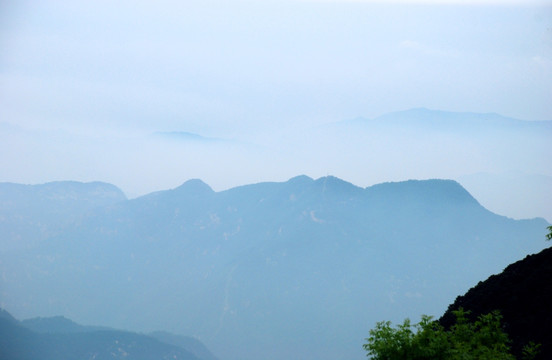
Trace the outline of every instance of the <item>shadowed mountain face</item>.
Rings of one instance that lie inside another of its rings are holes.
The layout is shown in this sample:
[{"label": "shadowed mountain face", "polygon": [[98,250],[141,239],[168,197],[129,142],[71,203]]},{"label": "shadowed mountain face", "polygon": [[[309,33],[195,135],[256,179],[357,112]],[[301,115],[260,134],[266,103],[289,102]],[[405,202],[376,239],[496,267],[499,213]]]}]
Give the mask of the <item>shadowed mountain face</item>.
[{"label": "shadowed mountain face", "polygon": [[523,346],[532,341],[541,345],[541,351],[537,359],[552,359],[552,313],[550,306],[552,299],[552,248],[548,248],[537,254],[528,256],[524,259],[510,265],[501,273],[490,277],[471,289],[464,295],[457,298],[440,320],[444,326],[451,326],[454,320],[453,311],[461,307],[470,311],[472,319],[495,310],[499,310],[502,316],[505,329],[512,341],[512,351],[517,358],[521,358]]},{"label": "shadowed mountain face", "polygon": [[192,180],[175,189],[153,193],[133,200],[116,202],[83,214],[78,221],[64,225],[63,231],[2,262],[2,298],[6,307],[20,317],[63,314],[82,322],[145,331],[162,329],[198,337],[222,359],[347,359],[364,357],[361,344],[376,321],[387,319],[395,321],[417,314],[439,314],[460,293],[479,280],[499,271],[514,260],[544,248],[543,233],[547,223],[542,219],[517,221],[490,213],[456,182],[445,180],[412,181],[381,184],[363,189],[334,177],[312,179],[302,175],[283,183],[259,183],[216,192],[199,180]]}]

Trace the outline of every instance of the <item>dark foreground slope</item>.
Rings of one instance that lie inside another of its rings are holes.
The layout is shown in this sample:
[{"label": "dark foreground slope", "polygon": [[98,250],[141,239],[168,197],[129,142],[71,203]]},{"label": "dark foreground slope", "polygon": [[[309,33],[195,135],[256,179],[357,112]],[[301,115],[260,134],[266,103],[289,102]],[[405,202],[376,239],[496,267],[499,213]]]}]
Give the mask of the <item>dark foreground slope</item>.
[{"label": "dark foreground slope", "polygon": [[[0,360],[48,360],[75,359],[116,360],[120,359],[131,360],[216,360],[206,349],[202,348],[204,356],[198,356],[194,350],[202,346],[196,341],[189,341],[176,344],[161,340],[157,337],[130,332],[104,328],[82,326],[62,317],[48,318],[38,318],[19,322],[5,311],[0,309]],[[190,351],[186,345],[193,347]]]},{"label": "dark foreground slope", "polygon": [[541,352],[538,359],[552,359],[552,248],[548,248],[537,254],[528,256],[524,259],[510,265],[501,273],[490,277],[471,289],[464,295],[457,298],[440,320],[444,326],[450,326],[454,320],[452,311],[461,307],[470,311],[472,317],[498,310],[502,313],[505,330],[512,341],[512,352],[520,359],[523,346],[531,341],[541,344]]}]

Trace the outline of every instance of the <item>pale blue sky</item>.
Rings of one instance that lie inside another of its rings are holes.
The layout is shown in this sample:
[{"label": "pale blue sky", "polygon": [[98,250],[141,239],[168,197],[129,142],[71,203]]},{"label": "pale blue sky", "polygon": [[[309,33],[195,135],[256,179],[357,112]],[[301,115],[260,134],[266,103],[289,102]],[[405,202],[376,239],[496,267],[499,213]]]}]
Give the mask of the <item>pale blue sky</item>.
[{"label": "pale blue sky", "polygon": [[[457,177],[479,172],[521,171],[536,172],[517,163],[507,168],[467,158],[452,167],[445,160],[399,163],[391,145],[371,171],[357,172],[358,161],[347,164],[348,154],[332,154],[325,143],[300,136],[313,126],[360,117],[373,118],[385,113],[419,107],[452,111],[491,112],[526,120],[552,120],[552,1],[469,1],[469,5],[458,5],[459,1],[355,1],[116,1],[7,1],[0,2],[0,151],[5,154],[0,161],[0,181],[35,183],[62,179],[109,181],[133,195],[175,186],[190,178],[202,178],[217,190],[255,181],[282,180],[303,173],[314,177],[332,174],[364,186],[380,181],[430,177]],[[154,131],[184,131],[242,142],[232,148],[203,148],[143,143],[143,137]],[[353,148],[362,155],[365,148]],[[552,176],[545,168],[541,173]],[[548,154],[542,154],[545,164]]]},{"label": "pale blue sky", "polygon": [[246,1],[76,2],[72,1],[8,2],[4,5],[1,44],[1,104],[3,121],[33,127],[113,126],[176,129],[215,133],[236,129],[302,122],[312,124],[360,116],[373,117],[387,112],[422,106],[455,111],[495,112],[528,120],[552,120],[551,94],[552,74],[552,9],[546,6],[432,5],[384,5],[360,2],[283,0],[276,2]]}]

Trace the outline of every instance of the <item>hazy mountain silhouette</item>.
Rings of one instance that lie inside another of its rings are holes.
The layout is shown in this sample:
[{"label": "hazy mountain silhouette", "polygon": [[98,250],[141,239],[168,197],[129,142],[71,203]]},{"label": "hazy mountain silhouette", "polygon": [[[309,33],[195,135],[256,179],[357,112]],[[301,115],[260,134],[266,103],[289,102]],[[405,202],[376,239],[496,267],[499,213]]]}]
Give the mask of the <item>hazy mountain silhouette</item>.
[{"label": "hazy mountain silhouette", "polygon": [[280,183],[259,183],[216,192],[200,180],[191,180],[174,189],[152,193],[136,199],[116,202],[83,214],[80,219],[31,249],[6,258],[0,265],[3,277],[1,295],[6,307],[19,316],[63,314],[83,323],[95,323],[147,332],[153,329],[164,329],[197,337],[223,359],[347,359],[364,356],[360,345],[376,321],[387,319],[396,321],[413,314],[439,314],[459,294],[481,279],[499,271],[521,256],[541,250],[544,246],[543,233],[547,223],[542,219],[516,221],[487,211],[458,183],[448,180],[406,181],[361,188],[335,177],[326,177],[314,180],[304,175]]},{"label": "hazy mountain silhouette", "polygon": [[[552,193],[552,188],[549,183],[536,178],[538,174],[551,175],[544,166],[552,156],[552,148],[549,144],[552,137],[552,121],[528,121],[510,118],[492,113],[486,114],[442,111],[420,108],[390,113],[372,119],[360,118],[320,126],[298,137],[297,143],[309,138],[309,148],[297,146],[294,152],[309,151],[309,159],[324,159],[321,164],[354,182],[361,183],[369,179],[372,184],[388,179],[404,179],[404,174],[416,178],[448,177],[457,180],[469,190],[483,205],[500,214],[516,218],[531,218],[537,214],[552,222],[549,208],[543,205]],[[473,178],[466,175],[488,173],[495,176]],[[511,174],[525,174],[511,179]]]},{"label": "hazy mountain silhouette", "polygon": [[[505,171],[520,170],[538,173],[543,165],[533,167],[533,160],[542,159],[543,154],[549,153],[547,146],[548,140],[552,134],[552,121],[527,121],[507,117],[494,113],[451,112],[419,108],[389,113],[373,119],[360,118],[328,124],[324,129],[342,134],[349,133],[354,145],[358,138],[370,138],[371,147],[379,147],[378,138],[392,143],[399,149],[414,147],[418,150],[418,156],[422,155],[428,161],[439,155],[431,151],[437,148],[453,157],[454,151],[469,154],[476,154],[480,158],[494,159],[497,163],[493,168]],[[511,168],[512,162],[523,167],[518,169]],[[463,160],[475,158],[466,156]],[[386,151],[393,151],[388,146]],[[522,159],[529,163],[523,164]]]},{"label": "hazy mountain silhouette", "polygon": [[196,339],[191,337],[178,335],[163,331],[158,331],[147,334],[149,336],[155,338],[164,343],[174,345],[179,347],[185,349],[195,355],[198,359],[205,360],[217,360],[217,358],[207,349],[203,343]]},{"label": "hazy mountain silhouette", "polygon": [[80,325],[71,320],[66,318],[63,316],[55,316],[53,317],[38,317],[20,321],[20,324],[33,331],[39,333],[56,333],[60,334],[69,333],[77,333],[107,330],[113,330],[115,329],[98,326],[86,326]]},{"label": "hazy mountain silhouette", "polygon": [[9,183],[0,183],[0,253],[10,250],[30,248],[41,241],[57,234],[66,228],[75,224],[88,211],[126,200],[124,193],[114,185],[100,182],[85,183],[69,181],[54,182],[38,185],[28,185]]},{"label": "hazy mountain silhouette", "polygon": [[[552,177],[543,175],[527,174],[520,172],[508,172],[499,174],[483,173],[479,173],[462,176],[457,179],[467,190],[477,198],[479,202],[491,211],[501,209],[504,214],[508,214],[509,217],[520,218],[543,216],[548,222],[552,221],[552,182]],[[503,195],[508,193],[508,197]]]},{"label": "hazy mountain silhouette", "polygon": [[[32,318],[19,322],[3,309],[3,313],[0,317],[7,317],[14,326],[20,325],[33,332],[19,340],[24,342],[26,337],[29,343],[24,343],[24,348],[28,349],[39,348],[38,354],[44,353],[44,349],[40,349],[42,340],[55,340],[46,350],[52,353],[45,356],[55,356],[66,359],[73,358],[98,358],[106,355],[108,350],[113,353],[111,359],[123,358],[144,359],[163,359],[218,360],[201,342],[191,337],[176,335],[166,332],[156,332],[149,334],[137,334],[126,331],[122,331],[100,326],[86,326],[80,325],[62,316]],[[13,351],[16,352],[25,354],[25,350],[20,348]],[[77,347],[77,344],[87,349],[88,353]],[[47,334],[47,336],[42,336],[38,334]],[[64,343],[65,340],[72,343]],[[117,344],[118,348],[113,345]]]},{"label": "hazy mountain silhouette", "polygon": [[477,133],[472,130],[482,130],[489,129],[496,130],[501,129],[532,130],[552,132],[552,121],[529,121],[506,117],[496,113],[486,113],[456,112],[436,110],[424,108],[415,108],[407,110],[388,113],[373,119],[369,119],[359,118],[352,120],[342,122],[342,124],[353,123],[369,125],[394,126],[409,127],[420,129],[431,129],[434,131],[450,131],[454,132],[469,131],[474,135]]},{"label": "hazy mountain silhouette", "polygon": [[498,309],[503,317],[504,328],[512,341],[512,351],[517,358],[521,359],[523,346],[532,341],[541,345],[540,353],[537,359],[552,359],[552,312],[549,307],[552,302],[552,248],[548,248],[535,255],[531,255],[506,267],[500,274],[490,276],[487,280],[480,282],[464,295],[457,298],[440,320],[444,326],[450,326],[454,320],[453,310],[460,308],[471,311],[470,317],[474,318]]},{"label": "hazy mountain silhouette", "polygon": [[150,336],[124,331],[82,326],[62,317],[33,319],[19,322],[3,309],[0,318],[0,359],[11,360],[48,360],[71,359],[106,359],[151,360],[163,359],[170,360],[212,360],[212,357],[201,358],[195,355],[184,347],[178,346],[164,342]]}]

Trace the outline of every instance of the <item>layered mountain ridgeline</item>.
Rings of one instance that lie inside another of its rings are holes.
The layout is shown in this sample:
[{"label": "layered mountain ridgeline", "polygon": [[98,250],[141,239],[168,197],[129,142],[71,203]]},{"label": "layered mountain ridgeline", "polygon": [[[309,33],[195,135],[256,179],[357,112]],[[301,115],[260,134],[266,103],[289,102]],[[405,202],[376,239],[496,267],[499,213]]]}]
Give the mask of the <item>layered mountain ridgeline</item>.
[{"label": "layered mountain ridgeline", "polygon": [[25,249],[36,245],[40,241],[53,236],[79,221],[85,213],[99,207],[103,207],[126,200],[124,193],[114,185],[100,182],[85,183],[69,181],[64,181],[35,185],[27,185],[11,183],[0,183],[0,253],[12,249]]},{"label": "layered mountain ridgeline", "polygon": [[[552,191],[549,178],[545,183],[538,175],[552,175],[543,164],[547,164],[552,156],[552,148],[549,144],[552,137],[552,121],[528,121],[510,118],[492,113],[450,112],[419,108],[385,114],[374,119],[362,118],[328,124],[308,133],[303,134],[295,141],[302,145],[305,138],[309,138],[309,150],[297,145],[294,153],[308,150],[313,163],[325,166],[321,171],[331,166],[348,179],[359,182],[369,179],[383,179],[394,178],[405,172],[415,177],[434,177],[438,168],[440,174],[451,174],[458,181],[489,210],[517,218],[544,217],[552,223],[552,208],[548,205],[552,200]],[[484,178],[461,176],[489,172],[489,176]],[[523,174],[509,181],[512,172]],[[335,164],[336,159],[345,165]],[[355,164],[354,169],[348,164]]]},{"label": "layered mountain ridgeline", "polygon": [[542,219],[517,221],[488,212],[457,182],[446,180],[408,181],[361,188],[334,177],[315,179],[301,176],[282,183],[259,183],[216,192],[200,180],[192,180],[175,189],[153,193],[136,199],[117,202],[82,215],[78,221],[29,250],[5,257],[1,264],[2,278],[1,297],[6,307],[20,317],[62,313],[83,323],[102,323],[110,326],[145,331],[154,328],[194,335],[226,359],[343,359],[363,356],[360,345],[372,325],[383,318],[397,320],[418,313],[441,314],[456,295],[465,291],[474,283],[498,271],[521,256],[539,251],[544,247],[543,232],[548,224]]},{"label": "layered mountain ridgeline", "polygon": [[[80,325],[62,316],[57,316],[45,318],[41,317],[27,319],[20,322],[23,326],[37,333],[56,334],[83,333],[88,333],[102,331],[121,332],[110,328],[98,326],[86,326]],[[141,334],[158,340],[163,343],[173,345],[181,348],[194,355],[197,359],[204,360],[218,360],[199,340],[191,337],[173,334],[165,331],[157,331],[145,334]]]},{"label": "layered mountain ridgeline", "polygon": [[424,108],[416,108],[407,110],[388,113],[373,119],[358,118],[353,120],[344,121],[339,124],[346,125],[386,126],[423,130],[454,132],[458,133],[465,132],[475,135],[475,130],[484,131],[524,131],[545,132],[549,134],[552,132],[552,121],[529,121],[506,117],[496,113],[485,113],[455,112],[435,110]]},{"label": "layered mountain ridgeline", "polygon": [[550,308],[552,301],[552,248],[548,248],[537,254],[528,256],[524,259],[510,265],[501,273],[490,277],[471,289],[464,295],[457,298],[440,320],[443,325],[447,327],[451,325],[454,319],[453,311],[461,307],[471,312],[471,319],[498,309],[503,317],[504,329],[511,339],[512,352],[518,359],[522,358],[522,348],[531,342],[541,344],[538,359],[552,359],[552,312]]},{"label": "layered mountain ridgeline", "polygon": [[[511,167],[503,167],[508,161],[523,164],[522,159],[528,161],[523,168],[527,171],[538,173],[543,169],[537,165],[537,160],[542,162],[544,154],[551,153],[547,146],[548,140],[552,134],[552,121],[528,121],[511,118],[492,113],[451,112],[419,108],[389,113],[373,119],[360,118],[329,124],[319,129],[318,135],[337,131],[339,135],[349,134],[351,138],[347,140],[357,145],[357,140],[370,139],[371,147],[380,148],[380,141],[392,141],[395,146],[401,150],[412,148],[419,150],[418,155],[431,162],[440,156],[433,150],[437,148],[445,152],[452,160],[461,154],[464,160],[492,159],[499,164],[501,169],[511,169]],[[462,167],[471,167],[471,164],[462,164]],[[463,157],[470,154],[477,154],[477,158],[473,156]],[[455,149],[459,154],[454,154]]]},{"label": "layered mountain ridgeline", "polygon": [[[23,321],[18,321],[7,312],[0,309],[0,360],[43,360],[74,359],[102,359],[153,360],[161,359],[174,360],[217,360],[199,341],[194,339],[165,333],[161,336],[154,334],[147,335],[99,327],[92,327],[79,325],[61,316],[49,318],[36,318]],[[165,341],[163,337],[168,339],[173,341]]]}]

